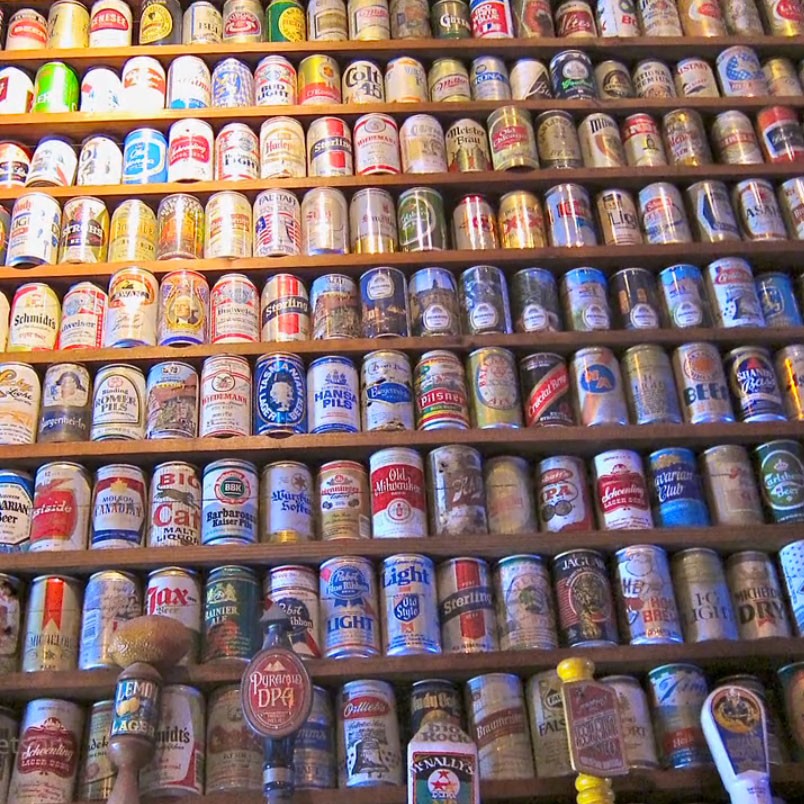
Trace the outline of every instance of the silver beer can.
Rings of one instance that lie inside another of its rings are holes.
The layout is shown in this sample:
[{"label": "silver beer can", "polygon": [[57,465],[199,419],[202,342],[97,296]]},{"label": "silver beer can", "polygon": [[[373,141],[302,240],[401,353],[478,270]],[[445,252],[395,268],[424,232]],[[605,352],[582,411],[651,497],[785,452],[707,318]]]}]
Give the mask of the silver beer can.
[{"label": "silver beer can", "polygon": [[613,689],[617,693],[620,717],[625,745],[625,752],[628,765],[631,769],[659,767],[652,721],[646,694],[638,680],[632,676],[619,675],[603,677],[599,680]]},{"label": "silver beer can", "polygon": [[516,534],[531,534],[537,530],[533,484],[529,464],[524,458],[513,456],[495,456],[484,461],[483,470],[486,499],[486,506],[490,533],[503,535]]},{"label": "silver beer can", "polygon": [[574,773],[570,761],[564,708],[561,695],[561,682],[555,670],[551,669],[535,674],[528,679],[526,687],[526,699],[530,723],[534,758],[537,776],[541,778],[568,776]]},{"label": "silver beer can", "polygon": [[764,518],[760,495],[755,476],[747,451],[743,446],[730,444],[711,447],[704,451],[699,457],[708,507],[714,525],[735,525],[739,526],[764,523]]},{"label": "silver beer can", "polygon": [[726,561],[726,576],[737,619],[740,639],[749,640],[771,637],[790,637],[792,633],[785,602],[775,565],[767,553],[751,550],[731,554]]},{"label": "silver beer can", "polygon": [[480,558],[458,557],[442,562],[437,568],[437,584],[443,653],[478,653],[498,650],[497,622],[494,609],[492,586],[488,563]]}]

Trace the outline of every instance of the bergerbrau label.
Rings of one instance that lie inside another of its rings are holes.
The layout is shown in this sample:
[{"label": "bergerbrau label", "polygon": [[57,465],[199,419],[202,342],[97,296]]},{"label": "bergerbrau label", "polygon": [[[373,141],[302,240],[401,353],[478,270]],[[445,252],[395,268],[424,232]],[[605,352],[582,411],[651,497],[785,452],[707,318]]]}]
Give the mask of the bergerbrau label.
[{"label": "bergerbrau label", "polygon": [[473,788],[477,783],[476,774],[477,768],[475,759],[464,751],[451,752],[443,751],[413,751],[411,758],[411,769],[410,773],[413,797],[412,804],[429,804],[433,802],[449,801],[455,804],[474,804]]}]

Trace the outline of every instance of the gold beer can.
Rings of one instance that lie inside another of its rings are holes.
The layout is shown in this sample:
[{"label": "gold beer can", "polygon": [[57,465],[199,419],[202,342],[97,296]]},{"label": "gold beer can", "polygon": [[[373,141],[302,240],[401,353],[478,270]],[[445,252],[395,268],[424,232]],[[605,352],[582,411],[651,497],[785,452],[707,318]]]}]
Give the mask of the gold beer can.
[{"label": "gold beer can", "polygon": [[155,212],[140,199],[128,199],[119,205],[112,215],[109,231],[108,262],[128,262],[153,261],[156,257],[156,241],[157,221]]},{"label": "gold beer can", "polygon": [[543,207],[538,197],[530,192],[518,190],[507,193],[500,198],[497,220],[502,248],[511,249],[546,248],[547,244],[546,230]]}]

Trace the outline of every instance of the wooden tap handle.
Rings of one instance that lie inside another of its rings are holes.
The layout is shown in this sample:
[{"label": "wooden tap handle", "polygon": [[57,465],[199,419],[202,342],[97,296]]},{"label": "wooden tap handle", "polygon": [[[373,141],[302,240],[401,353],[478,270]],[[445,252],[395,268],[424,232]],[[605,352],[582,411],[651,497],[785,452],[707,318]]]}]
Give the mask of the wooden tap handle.
[{"label": "wooden tap handle", "polygon": [[119,767],[117,776],[113,790],[106,804],[140,804],[139,788],[138,781],[138,774],[139,768],[132,765],[126,764]]}]

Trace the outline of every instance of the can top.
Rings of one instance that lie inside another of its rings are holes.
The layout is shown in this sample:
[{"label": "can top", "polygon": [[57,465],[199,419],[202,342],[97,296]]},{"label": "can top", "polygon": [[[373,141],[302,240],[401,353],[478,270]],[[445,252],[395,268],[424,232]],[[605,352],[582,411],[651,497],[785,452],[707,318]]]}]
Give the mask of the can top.
[{"label": "can top", "polygon": [[690,548],[686,548],[675,553],[672,557],[672,563],[679,563],[689,558],[690,559],[702,554],[709,556],[714,556],[719,559],[720,557],[718,553],[713,548],[697,547]]},{"label": "can top", "polygon": [[399,361],[409,363],[409,360],[406,354],[400,351],[388,349],[384,349],[380,350],[376,350],[366,354],[363,359],[363,368],[371,360],[388,359],[392,358]]},{"label": "can top", "polygon": [[651,679],[671,673],[681,671],[685,671],[692,672],[697,674],[704,675],[703,670],[698,666],[691,663],[678,662],[661,665],[652,669],[647,672],[647,677]]},{"label": "can top", "polygon": [[256,474],[257,468],[255,464],[249,461],[231,458],[227,458],[215,461],[205,466],[202,474],[205,476],[212,471],[229,468],[240,468],[252,472]]},{"label": "can top", "polygon": [[488,563],[486,560],[471,556],[458,556],[445,560],[439,564],[439,569],[449,567],[461,562],[470,562],[483,567],[488,568]]},{"label": "can top", "polygon": [[638,679],[634,676],[622,674],[617,675],[610,675],[598,678],[598,680],[603,683],[611,683],[615,682],[624,683],[642,688]]},{"label": "can top", "polygon": [[79,579],[73,576],[54,574],[35,576],[32,581],[32,585],[34,585],[53,580],[59,580],[64,582],[69,585],[76,585],[80,584]]},{"label": "can top", "polygon": [[0,573],[0,582],[4,583],[16,589],[21,588],[23,583],[21,579],[15,576],[5,573]]},{"label": "can top", "polygon": [[497,567],[501,567],[504,565],[511,563],[525,561],[545,565],[545,559],[541,556],[534,554],[513,554],[505,557],[497,561],[495,565]]},{"label": "can top", "polygon": [[649,552],[660,555],[666,556],[667,554],[666,550],[658,545],[648,544],[638,544],[627,546],[616,551],[614,555],[618,559],[633,556],[637,551],[642,552]]},{"label": "can top", "polygon": [[726,559],[726,565],[731,566],[740,563],[750,561],[757,561],[765,563],[770,563],[770,558],[768,553],[757,550],[743,550],[729,555]]},{"label": "can top", "polygon": [[131,573],[120,570],[112,569],[105,569],[94,573],[89,576],[88,583],[90,583],[95,579],[99,579],[105,577],[113,577],[125,580],[136,585],[139,585],[139,579]]},{"label": "can top", "polygon": [[198,571],[184,567],[174,566],[168,566],[153,570],[148,573],[148,580],[164,575],[173,575],[198,576]]},{"label": "can top", "polygon": [[581,554],[594,556],[603,561],[605,560],[603,554],[599,551],[588,548],[572,548],[574,549],[567,550],[557,554],[552,559],[552,563],[554,564],[562,558],[568,556]]},{"label": "can top", "polygon": [[492,672],[479,675],[471,678],[466,681],[467,688],[482,686],[491,681],[502,681],[516,686],[521,684],[521,680],[519,676],[513,673]]}]

